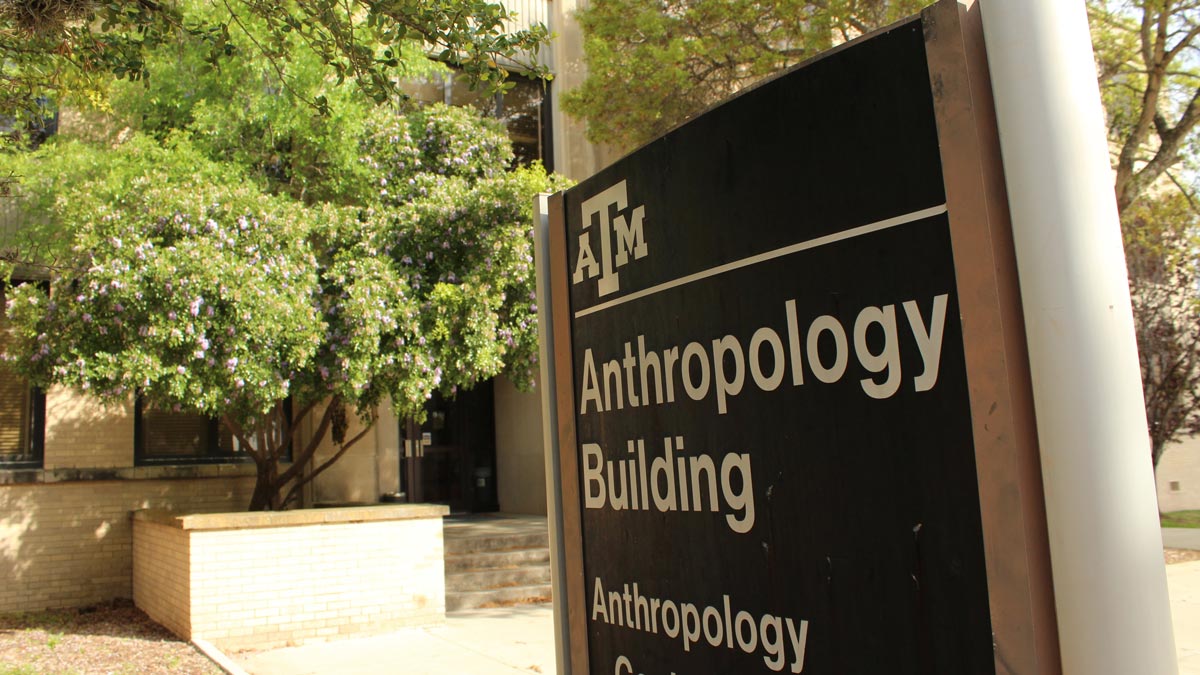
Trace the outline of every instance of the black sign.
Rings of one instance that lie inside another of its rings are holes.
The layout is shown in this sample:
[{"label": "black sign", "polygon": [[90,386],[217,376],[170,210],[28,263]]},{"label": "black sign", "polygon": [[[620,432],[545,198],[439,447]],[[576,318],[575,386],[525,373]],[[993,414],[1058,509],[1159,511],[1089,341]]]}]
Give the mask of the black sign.
[{"label": "black sign", "polygon": [[692,675],[704,673],[993,673],[994,663],[970,411],[945,192],[921,22],[913,21],[815,61],[747,92],[623,159],[565,194],[569,302],[587,641],[591,674]]}]

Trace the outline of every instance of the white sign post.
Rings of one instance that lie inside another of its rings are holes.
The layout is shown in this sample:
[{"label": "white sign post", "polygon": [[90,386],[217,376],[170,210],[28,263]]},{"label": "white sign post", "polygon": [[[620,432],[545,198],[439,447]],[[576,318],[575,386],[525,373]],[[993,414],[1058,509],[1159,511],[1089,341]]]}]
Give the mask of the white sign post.
[{"label": "white sign post", "polygon": [[1027,335],[1044,485],[1063,672],[1096,675],[1177,673],[1176,660],[1129,293],[1107,145],[1084,2],[1080,0],[982,0],[981,8],[1010,207]]}]

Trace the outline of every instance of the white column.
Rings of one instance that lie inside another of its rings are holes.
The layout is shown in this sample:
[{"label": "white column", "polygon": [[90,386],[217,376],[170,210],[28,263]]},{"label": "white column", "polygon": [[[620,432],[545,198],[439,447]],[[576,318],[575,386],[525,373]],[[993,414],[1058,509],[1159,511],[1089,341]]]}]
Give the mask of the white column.
[{"label": "white column", "polygon": [[1053,576],[1064,673],[1094,675],[1171,674],[1177,669],[1149,447],[1125,264],[1084,0],[980,0],[1010,205],[1029,349],[1045,490]]}]

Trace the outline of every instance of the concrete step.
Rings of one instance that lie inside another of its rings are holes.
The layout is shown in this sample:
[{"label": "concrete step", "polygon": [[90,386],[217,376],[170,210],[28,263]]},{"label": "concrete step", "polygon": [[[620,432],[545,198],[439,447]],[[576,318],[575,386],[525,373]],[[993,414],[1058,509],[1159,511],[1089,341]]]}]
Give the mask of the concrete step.
[{"label": "concrete step", "polygon": [[549,565],[550,553],[548,548],[538,548],[492,551],[451,555],[447,555],[445,559],[445,570],[447,574],[458,572],[492,569],[507,569],[535,564]]},{"label": "concrete step", "polygon": [[446,592],[446,612],[487,607],[495,607],[527,603],[548,602],[551,598],[551,587],[549,583],[486,590],[459,592]]},{"label": "concrete step", "polygon": [[542,532],[534,533],[504,534],[461,537],[463,536],[448,536],[444,538],[444,550],[447,557],[466,554],[536,548],[549,548],[549,540],[548,533]]},{"label": "concrete step", "polygon": [[550,566],[543,564],[504,569],[490,569],[451,573],[446,574],[445,581],[447,593],[491,590],[515,587],[550,584]]}]

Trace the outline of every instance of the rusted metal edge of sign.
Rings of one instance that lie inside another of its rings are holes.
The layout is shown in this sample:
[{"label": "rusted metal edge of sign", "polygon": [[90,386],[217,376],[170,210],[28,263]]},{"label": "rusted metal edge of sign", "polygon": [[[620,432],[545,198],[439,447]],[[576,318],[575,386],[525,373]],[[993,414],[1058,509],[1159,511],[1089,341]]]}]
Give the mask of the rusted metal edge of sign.
[{"label": "rusted metal edge of sign", "polygon": [[557,407],[560,474],[562,501],[559,507],[563,536],[562,554],[564,558],[561,562],[566,574],[566,597],[569,644],[566,659],[572,674],[587,674],[589,670],[586,624],[586,596],[583,562],[579,467],[575,424],[574,381],[571,348],[571,319],[569,302],[568,259],[566,238],[564,196],[559,192],[550,198],[550,226],[549,230],[551,307],[555,370],[554,403]]},{"label": "rusted metal edge of sign", "polygon": [[967,369],[997,673],[1057,673],[1061,671],[1047,536],[1045,507],[1024,325],[1001,156],[978,3],[943,0],[922,13],[946,192]]}]

